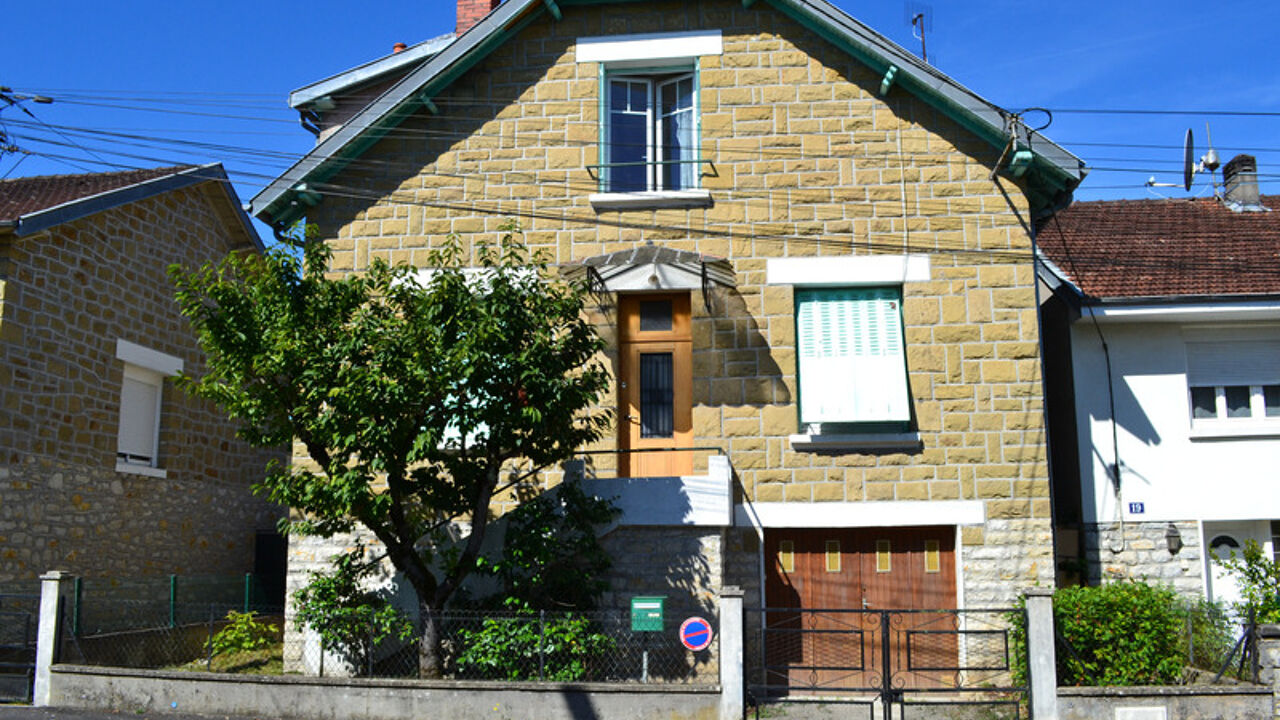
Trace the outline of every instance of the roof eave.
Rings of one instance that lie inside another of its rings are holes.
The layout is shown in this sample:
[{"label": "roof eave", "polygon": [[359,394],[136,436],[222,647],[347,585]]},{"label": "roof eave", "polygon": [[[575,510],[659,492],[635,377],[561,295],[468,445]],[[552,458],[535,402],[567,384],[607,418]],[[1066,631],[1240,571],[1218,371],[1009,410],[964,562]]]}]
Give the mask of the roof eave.
[{"label": "roof eave", "polygon": [[[397,125],[409,112],[411,104],[441,89],[497,45],[524,24],[546,11],[543,0],[508,0],[414,71],[408,74],[256,195],[251,202],[253,215],[272,225],[288,225],[306,213],[294,192],[300,185],[322,183],[381,137],[380,132]],[[1003,148],[1007,143],[1008,114],[824,0],[767,0],[772,5],[840,47],[879,74],[897,66],[895,81],[994,147]],[[1019,141],[1034,153],[1034,161],[1021,180],[1035,217],[1069,202],[1070,194],[1086,175],[1083,161],[1041,135],[1021,128]],[[592,4],[606,0],[577,0],[576,4]]]},{"label": "roof eave", "polygon": [[265,247],[252,222],[240,204],[222,165],[214,162],[69,201],[21,216],[11,223],[15,236],[24,237],[101,212],[169,192],[211,181],[216,182],[224,193],[242,228],[256,249],[263,251]]},{"label": "roof eave", "polygon": [[288,102],[291,108],[302,109],[311,102],[373,81],[413,63],[422,61],[438,52],[453,42],[457,37],[450,33],[421,42],[398,53],[394,53],[369,62],[291,91]]}]

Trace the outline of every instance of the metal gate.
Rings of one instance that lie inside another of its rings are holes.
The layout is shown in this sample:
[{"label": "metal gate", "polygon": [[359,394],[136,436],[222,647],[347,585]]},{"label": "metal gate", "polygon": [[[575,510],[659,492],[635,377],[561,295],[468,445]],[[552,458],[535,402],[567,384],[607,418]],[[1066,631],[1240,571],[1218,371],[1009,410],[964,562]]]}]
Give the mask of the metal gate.
[{"label": "metal gate", "polygon": [[30,702],[32,694],[35,664],[37,631],[40,596],[35,594],[0,594],[0,702]]},{"label": "metal gate", "polygon": [[857,717],[865,710],[867,718],[1029,718],[1025,668],[1016,668],[1012,646],[1016,627],[1026,627],[1024,610],[876,610],[764,608],[748,611],[749,636],[756,640],[745,658],[750,703],[846,703]]}]

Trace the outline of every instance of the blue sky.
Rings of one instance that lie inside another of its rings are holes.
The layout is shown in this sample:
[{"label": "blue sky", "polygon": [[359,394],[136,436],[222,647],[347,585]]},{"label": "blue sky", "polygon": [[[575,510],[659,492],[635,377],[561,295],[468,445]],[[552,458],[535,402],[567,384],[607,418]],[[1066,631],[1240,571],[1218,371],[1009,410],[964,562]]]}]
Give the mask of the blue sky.
[{"label": "blue sky", "polygon": [[[85,172],[176,163],[224,162],[244,202],[313,143],[285,102],[290,90],[388,53],[396,40],[411,44],[453,30],[454,5],[444,0],[387,0],[357,8],[355,3],[318,0],[303,3],[230,0],[215,3],[133,0],[118,3],[48,0],[6,6],[6,37],[0,44],[0,83],[16,94],[51,96],[55,102],[0,109],[11,143],[44,155],[5,154],[0,159],[0,176]],[[1075,197],[1082,200],[1153,196],[1143,184],[1151,174],[1164,183],[1180,180],[1181,139],[1189,126],[1196,133],[1197,155],[1204,151],[1206,121],[1223,161],[1242,151],[1256,154],[1264,192],[1280,193],[1280,41],[1280,3],[1130,0],[1049,2],[1019,0],[835,1],[839,7],[910,50],[920,51],[908,19],[908,7],[924,7],[932,19],[926,38],[930,61],[959,82],[1007,109],[1046,107],[1054,112],[1047,135],[1085,159],[1094,169]],[[134,138],[81,135],[82,129],[139,136]],[[1190,195],[1210,193],[1207,178],[1200,177]],[[1179,187],[1158,190],[1171,198],[1187,196]],[[154,137],[178,139],[181,144],[156,146]],[[1101,113],[1097,110],[1138,110],[1144,113]]]}]

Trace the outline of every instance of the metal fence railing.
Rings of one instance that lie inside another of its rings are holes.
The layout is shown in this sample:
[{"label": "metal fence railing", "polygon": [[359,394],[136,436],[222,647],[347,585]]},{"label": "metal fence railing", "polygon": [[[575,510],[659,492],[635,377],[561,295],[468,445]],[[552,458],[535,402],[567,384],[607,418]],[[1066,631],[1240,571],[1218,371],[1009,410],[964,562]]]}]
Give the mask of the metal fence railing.
[{"label": "metal fence railing", "polygon": [[[437,614],[441,676],[473,680],[708,684],[719,679],[715,645],[699,653],[685,650],[672,627],[663,632],[632,632],[630,613],[623,611],[573,612],[449,611]],[[419,647],[423,628],[417,623],[405,637],[377,637],[372,628],[347,630],[344,641],[325,643],[318,633],[287,627],[281,608],[263,608],[252,618],[258,627],[251,633],[227,614],[241,609],[227,603],[176,606],[174,615],[182,620],[171,625],[165,618],[121,630],[122,619],[108,631],[68,636],[64,641],[63,659],[88,665],[266,674],[295,673],[304,675],[414,678],[423,676]],[[122,617],[148,617],[149,605],[114,600],[96,611]],[[242,644],[255,644],[252,649],[235,649],[236,634]],[[263,640],[255,643],[246,639],[256,632]]]},{"label": "metal fence railing", "polygon": [[[0,701],[9,702],[13,701],[30,702],[34,672],[40,596],[33,592],[0,592]],[[20,587],[15,590],[30,590]]]}]

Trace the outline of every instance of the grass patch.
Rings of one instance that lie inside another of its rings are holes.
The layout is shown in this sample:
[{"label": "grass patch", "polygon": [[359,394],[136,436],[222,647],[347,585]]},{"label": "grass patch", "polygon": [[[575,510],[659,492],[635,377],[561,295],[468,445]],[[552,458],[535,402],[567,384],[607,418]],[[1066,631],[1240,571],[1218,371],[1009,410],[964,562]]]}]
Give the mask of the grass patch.
[{"label": "grass patch", "polygon": [[210,665],[204,658],[168,669],[197,672],[211,671],[221,673],[260,675],[283,675],[283,643],[277,643],[269,647],[257,650],[234,651],[215,655]]}]

